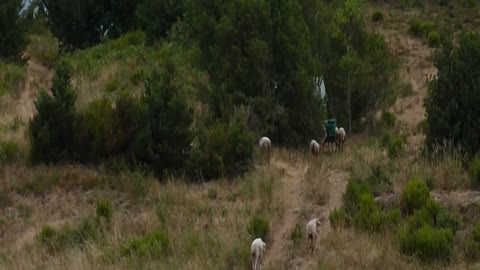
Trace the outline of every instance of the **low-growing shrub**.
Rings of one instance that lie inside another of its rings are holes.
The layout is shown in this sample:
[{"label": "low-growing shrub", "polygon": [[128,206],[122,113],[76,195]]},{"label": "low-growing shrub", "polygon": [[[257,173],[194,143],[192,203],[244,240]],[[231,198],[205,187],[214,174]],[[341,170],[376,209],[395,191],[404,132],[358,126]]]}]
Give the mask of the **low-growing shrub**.
[{"label": "low-growing shrub", "polygon": [[430,262],[435,261],[448,261],[451,259],[453,252],[454,239],[452,231],[448,229],[439,229],[428,226],[425,226],[415,231],[403,230],[400,235],[400,241],[401,251],[405,254],[410,255],[414,255],[424,261]]},{"label": "low-growing shrub", "polygon": [[441,38],[439,33],[436,31],[433,30],[429,32],[427,37],[428,41],[429,47],[437,47],[439,46],[441,42]]},{"label": "low-growing shrub", "polygon": [[261,238],[265,241],[267,235],[269,231],[269,222],[265,219],[261,217],[257,216],[254,216],[249,223],[247,229],[248,232],[252,238],[256,238],[260,237]]},{"label": "low-growing shrub", "polygon": [[85,247],[86,242],[90,240],[94,240],[97,236],[96,226],[92,219],[87,218],[78,224],[71,225],[67,225],[62,228],[58,230],[54,230],[53,228],[48,225],[44,226],[40,233],[36,236],[39,242],[45,245],[50,249],[55,251],[59,251],[66,247],[75,248],[81,248]]},{"label": "low-growing shrub", "polygon": [[478,189],[480,188],[480,155],[476,155],[472,160],[469,166],[469,168],[468,172],[471,183],[472,186]]},{"label": "low-growing shrub", "polygon": [[428,33],[429,33],[434,30],[435,30],[435,28],[432,22],[427,21],[423,21],[417,18],[412,18],[409,22],[409,30],[414,36],[421,37],[426,37]]},{"label": "low-growing shrub", "polygon": [[119,89],[120,85],[120,80],[117,78],[111,78],[110,81],[109,79],[105,85],[105,91],[108,92],[113,92]]},{"label": "low-growing shrub", "polygon": [[384,110],[383,111],[381,116],[381,120],[383,124],[386,128],[392,128],[395,126],[396,120],[396,116],[394,113]]},{"label": "low-growing shrub", "polygon": [[427,205],[427,204],[431,199],[430,195],[429,190],[424,180],[417,177],[415,177],[406,184],[402,193],[401,198],[400,206],[402,213],[408,215],[413,214],[414,210],[419,209]]},{"label": "low-growing shrub", "polygon": [[387,149],[387,153],[390,158],[394,158],[398,156],[404,149],[404,147],[406,143],[406,137],[404,136],[399,136],[391,134],[387,132],[385,133],[384,133],[380,139],[380,144]]},{"label": "low-growing shrub", "polygon": [[344,227],[348,225],[348,217],[344,209],[340,208],[340,209],[335,208],[334,210],[330,212],[329,217],[330,224],[336,229],[337,228],[339,228]]},{"label": "low-growing shrub", "polygon": [[51,241],[55,236],[56,232],[53,227],[52,227],[49,225],[44,225],[42,228],[42,229],[37,236],[37,240],[42,244],[45,244]]},{"label": "low-growing shrub", "polygon": [[468,238],[464,244],[463,250],[464,250],[466,258],[470,261],[477,261],[480,257],[480,223],[479,223],[474,226],[474,227],[471,233]]},{"label": "low-growing shrub", "polygon": [[144,257],[161,258],[167,255],[169,251],[170,245],[169,239],[167,234],[161,231],[156,230],[139,237],[134,238],[127,242],[121,245],[121,254],[124,256],[137,256]]},{"label": "low-growing shrub", "polygon": [[34,35],[30,36],[30,42],[27,48],[28,55],[33,58],[39,61],[44,65],[49,67],[53,67],[59,55],[59,44],[57,39],[49,32],[39,35]]},{"label": "low-growing shrub", "polygon": [[12,141],[1,141],[0,139],[0,164],[12,161],[16,158],[18,157],[18,146],[16,142]]},{"label": "low-growing shrub", "polygon": [[346,191],[343,196],[344,205],[345,211],[348,215],[353,215],[359,210],[359,206],[361,199],[362,194],[372,194],[370,187],[365,183],[361,181],[354,179],[350,179],[347,185]]},{"label": "low-growing shrub", "polygon": [[298,224],[296,224],[290,234],[290,238],[293,243],[294,247],[299,247],[301,243],[304,238],[304,228]]},{"label": "low-growing shrub", "polygon": [[112,203],[108,200],[100,200],[97,202],[96,209],[96,214],[97,218],[104,218],[109,221],[111,219],[113,211]]},{"label": "low-growing shrub", "polygon": [[378,196],[384,193],[388,193],[393,192],[393,185],[390,179],[382,169],[380,165],[372,165],[374,166],[370,166],[370,174],[366,177],[365,181],[370,187],[372,191],[374,196]]},{"label": "low-growing shrub", "polygon": [[18,65],[10,64],[6,64],[0,61],[0,96],[12,93],[16,95],[18,94],[24,83],[26,78],[26,72],[25,67]]},{"label": "low-growing shrub", "polygon": [[371,18],[373,22],[377,22],[383,20],[384,17],[383,14],[382,10],[381,10],[377,8],[373,11],[372,16]]}]

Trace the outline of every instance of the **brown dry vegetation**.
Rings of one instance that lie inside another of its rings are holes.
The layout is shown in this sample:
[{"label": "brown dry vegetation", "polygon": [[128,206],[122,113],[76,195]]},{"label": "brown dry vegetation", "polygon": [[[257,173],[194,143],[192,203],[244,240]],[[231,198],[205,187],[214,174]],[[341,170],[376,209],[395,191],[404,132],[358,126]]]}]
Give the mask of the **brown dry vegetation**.
[{"label": "brown dry vegetation", "polygon": [[[245,269],[251,268],[249,250],[252,239],[247,230],[250,220],[256,215],[268,220],[270,230],[265,240],[267,244],[264,265],[266,269],[418,269],[430,268],[466,269],[472,266],[467,264],[457,246],[453,261],[448,265],[425,265],[415,259],[400,254],[396,237],[392,231],[375,235],[348,229],[333,230],[328,219],[329,212],[343,205],[342,196],[350,176],[367,176],[372,165],[377,165],[393,182],[396,194],[415,174],[431,182],[433,198],[453,207],[461,207],[473,222],[477,220],[478,210],[458,202],[477,204],[479,195],[468,191],[468,178],[461,164],[461,155],[449,153],[428,160],[419,154],[423,139],[417,127],[424,117],[423,99],[427,91],[424,75],[434,74],[432,50],[424,42],[409,35],[407,20],[416,12],[403,12],[390,6],[384,6],[385,20],[374,27],[384,34],[391,50],[400,57],[402,66],[400,77],[413,90],[400,97],[391,109],[397,116],[398,121],[395,129],[408,136],[407,147],[397,158],[390,159],[385,150],[366,138],[348,136],[345,150],[336,154],[322,152],[317,159],[307,153],[276,148],[270,165],[258,165],[243,177],[192,184],[177,178],[160,182],[153,178],[136,173],[111,174],[102,169],[74,165],[49,167],[45,166],[29,167],[22,161],[28,145],[24,135],[28,120],[34,113],[33,101],[40,86],[48,88],[53,72],[31,60],[28,65],[26,83],[18,96],[0,96],[0,140],[16,140],[22,153],[14,162],[0,166],[0,265],[2,269]],[[66,226],[76,226],[85,220],[94,219],[96,203],[102,199],[112,201],[113,215],[111,221],[98,224],[93,229],[96,236],[88,240],[84,247],[66,246],[53,251],[36,238],[47,223],[57,231],[64,231]],[[144,256],[123,254],[124,247],[130,240],[157,230],[169,238],[168,252]],[[83,104],[106,93],[92,92],[91,89],[104,88],[108,81],[121,73],[121,67],[113,64],[95,79],[76,78],[74,84],[79,90],[79,103]],[[304,229],[308,220],[315,217],[323,219],[315,253],[308,254]],[[438,23],[450,23],[448,12],[459,18],[460,8],[448,10],[427,6],[422,15],[437,19]],[[469,20],[478,24],[478,18]]]}]

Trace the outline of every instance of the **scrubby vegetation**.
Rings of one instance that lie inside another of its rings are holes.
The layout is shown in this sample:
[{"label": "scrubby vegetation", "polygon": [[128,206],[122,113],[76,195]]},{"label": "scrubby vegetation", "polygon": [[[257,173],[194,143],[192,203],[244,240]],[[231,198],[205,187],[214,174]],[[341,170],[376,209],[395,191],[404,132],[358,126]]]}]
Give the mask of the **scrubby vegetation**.
[{"label": "scrubby vegetation", "polygon": [[[0,8],[0,68],[0,268],[99,269],[161,268],[166,269],[247,269],[250,265],[250,242],[260,236],[267,243],[266,268],[285,269],[299,266],[326,269],[345,269],[362,263],[362,268],[383,268],[421,269],[436,264],[453,267],[478,263],[480,243],[476,194],[466,189],[479,187],[477,86],[479,39],[475,32],[457,33],[451,32],[474,27],[477,21],[469,14],[472,1],[400,1],[393,4],[355,0],[217,1],[199,0],[165,1],[145,0],[125,1],[35,0],[21,12],[21,0],[7,0]],[[307,142],[323,138],[323,120],[333,117],[348,133],[345,149],[335,153],[323,152],[316,158],[307,151]],[[304,257],[305,223],[315,216],[321,218],[317,255]],[[271,137],[275,150],[269,164],[261,164],[256,148],[259,136]],[[425,121],[421,98],[427,92],[422,73],[433,71],[432,59],[439,73],[428,82]],[[326,85],[325,97],[320,90],[320,81]],[[31,57],[25,66],[22,56]],[[421,8],[420,12],[401,11]]]}]

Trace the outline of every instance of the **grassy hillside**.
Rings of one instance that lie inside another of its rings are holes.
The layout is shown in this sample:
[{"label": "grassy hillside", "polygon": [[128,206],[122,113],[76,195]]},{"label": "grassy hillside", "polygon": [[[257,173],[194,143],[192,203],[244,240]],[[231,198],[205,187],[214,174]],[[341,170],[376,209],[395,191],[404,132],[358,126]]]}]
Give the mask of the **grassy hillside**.
[{"label": "grassy hillside", "polygon": [[[186,94],[187,102],[194,110],[194,125],[200,125],[205,113],[202,102],[211,85],[210,77],[192,65],[193,59],[198,60],[200,52],[169,41],[146,47],[143,32],[134,32],[91,48],[66,54],[58,53],[57,40],[47,33],[32,37],[27,52],[31,57],[25,66],[0,63],[0,268],[11,269],[208,269],[251,269],[250,244],[255,237],[261,236],[267,244],[264,269],[470,269],[477,266],[480,255],[479,195],[459,152],[439,149],[435,155],[423,155],[425,109],[422,103],[428,92],[425,76],[436,75],[434,60],[437,32],[442,39],[445,28],[478,29],[480,21],[475,1],[451,1],[443,5],[428,1],[402,1],[398,3],[374,3],[370,1],[365,19],[368,29],[383,34],[391,53],[400,60],[395,89],[400,89],[399,96],[391,107],[373,113],[375,117],[366,119],[365,131],[347,135],[345,150],[330,154],[324,148],[319,157],[312,157],[307,149],[285,149],[275,145],[271,165],[267,164],[259,151],[255,151],[252,168],[242,175],[192,183],[187,176],[158,177],[141,168],[127,170],[122,163],[107,162],[96,165],[62,164],[33,166],[28,162],[29,143],[27,132],[29,121],[36,112],[34,102],[41,88],[49,89],[54,71],[52,63],[62,58],[73,66],[72,83],[78,95],[76,109],[83,112],[90,102],[105,97],[113,101],[124,91],[141,96],[149,72],[170,62],[176,67],[172,83]],[[305,225],[313,217],[320,217],[322,223],[314,254],[308,254]]]}]

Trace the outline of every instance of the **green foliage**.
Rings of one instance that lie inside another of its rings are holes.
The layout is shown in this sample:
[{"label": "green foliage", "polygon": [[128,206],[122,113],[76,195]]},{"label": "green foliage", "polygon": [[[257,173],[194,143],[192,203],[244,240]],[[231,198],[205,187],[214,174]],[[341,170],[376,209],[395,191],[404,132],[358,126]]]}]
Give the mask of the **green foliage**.
[{"label": "green foliage", "polygon": [[11,64],[7,64],[0,61],[0,96],[11,93],[18,94],[22,87],[26,78],[26,72],[24,67],[19,65]]},{"label": "green foliage", "polygon": [[402,192],[400,205],[402,213],[407,215],[412,214],[415,210],[420,209],[426,205],[431,200],[430,195],[429,189],[424,180],[417,177],[413,177],[411,181],[408,182],[404,188],[403,192]]},{"label": "green foliage", "polygon": [[16,142],[14,141],[4,140],[6,141],[0,140],[0,165],[4,164],[4,163],[12,161],[18,157],[18,146]]},{"label": "green foliage", "polygon": [[186,98],[180,87],[173,81],[173,77],[176,72],[176,67],[171,59],[167,59],[162,70],[155,70],[145,83],[145,94],[140,102],[139,121],[141,127],[135,135],[134,148],[134,152],[138,161],[150,164],[156,173],[163,173],[169,171],[174,172],[183,169],[187,163],[190,151],[190,144],[193,138],[192,132],[190,128],[193,120],[193,110],[188,106]]},{"label": "green foliage", "polygon": [[480,186],[480,155],[476,155],[472,160],[470,164],[468,172],[469,176],[472,186],[478,189]]},{"label": "green foliage", "polygon": [[252,133],[248,130],[247,123],[247,113],[245,109],[239,108],[235,112],[228,125],[214,120],[213,124],[208,124],[199,130],[197,147],[192,150],[192,159],[198,164],[201,175],[207,179],[223,176],[230,176],[246,172],[250,165],[253,153],[254,139]]},{"label": "green foliage", "polygon": [[439,47],[440,43],[441,43],[441,39],[440,35],[437,31],[433,30],[429,32],[427,36],[429,47]]},{"label": "green foliage", "polygon": [[387,149],[387,153],[390,158],[393,158],[398,156],[404,149],[404,147],[406,143],[406,136],[398,136],[387,132],[382,135],[382,136],[380,140],[380,144]]},{"label": "green foliage", "polygon": [[108,92],[113,92],[119,89],[120,83],[119,79],[117,78],[113,78],[109,80],[108,80],[106,84],[105,85],[105,91]]},{"label": "green foliage", "polygon": [[122,35],[118,38],[110,41],[108,44],[111,50],[118,50],[125,49],[131,46],[143,46],[145,43],[146,38],[146,34],[142,31],[136,30],[138,31],[130,31]]},{"label": "green foliage", "polygon": [[39,35],[34,35],[30,36],[30,42],[27,48],[28,55],[38,61],[42,64],[48,67],[53,67],[59,55],[59,44],[56,38],[49,32],[45,34]]},{"label": "green foliage", "polygon": [[265,219],[259,216],[254,216],[249,223],[247,228],[247,232],[249,233],[252,238],[262,238],[264,241],[269,231],[269,222]]},{"label": "green foliage", "polygon": [[147,38],[147,43],[151,44],[153,42],[166,36],[174,23],[183,15],[184,7],[183,1],[161,0],[143,0],[138,6],[136,12],[136,16],[140,26],[145,31]]},{"label": "green foliage", "polygon": [[411,34],[417,37],[425,37],[431,32],[435,30],[435,27],[432,22],[426,21],[424,21],[418,18],[412,18],[409,22],[409,30]]},{"label": "green foliage", "polygon": [[447,229],[441,229],[433,228],[429,226],[425,226],[418,230],[411,232],[407,230],[402,231],[400,238],[401,251],[406,254],[410,255],[414,255],[420,258],[421,260],[429,262],[437,260],[438,261],[449,261],[453,254],[454,237],[452,231]]},{"label": "green foliage", "polygon": [[97,236],[97,231],[96,231],[94,222],[90,219],[87,218],[78,224],[71,225],[67,225],[58,230],[54,230],[53,228],[48,225],[44,226],[41,231],[37,236],[37,238],[41,244],[45,245],[49,249],[55,251],[61,251],[64,247],[76,248],[80,247],[81,248],[85,247],[86,242],[90,240],[94,240]]},{"label": "green foliage", "polygon": [[290,233],[290,238],[293,243],[294,247],[299,247],[301,243],[304,238],[304,231],[303,226],[301,226],[297,223]]},{"label": "green foliage", "polygon": [[433,150],[435,146],[447,143],[455,147],[459,146],[466,154],[471,155],[477,153],[480,149],[480,141],[477,130],[480,130],[480,117],[478,106],[480,99],[480,91],[477,91],[480,80],[480,68],[478,64],[478,59],[480,59],[480,35],[472,32],[460,34],[458,43],[458,47],[453,45],[450,38],[445,39],[446,42],[435,56],[435,65],[438,70],[437,76],[429,82],[429,92],[425,102],[428,125],[426,141],[428,150]]},{"label": "green foliage", "polygon": [[343,197],[345,212],[349,215],[353,215],[359,211],[359,207],[362,194],[371,194],[371,190],[369,186],[365,183],[354,179],[351,179],[348,183]]},{"label": "green foliage", "polygon": [[383,124],[386,128],[392,128],[395,126],[396,120],[396,116],[394,113],[384,110],[382,111],[381,120]]},{"label": "green foliage", "polygon": [[27,45],[26,30],[20,18],[20,12],[23,6],[23,0],[3,0],[0,4],[0,38],[0,59],[4,59],[8,60],[17,61],[21,60],[23,51]]},{"label": "green foliage", "polygon": [[134,238],[127,242],[121,245],[121,254],[124,256],[135,256],[157,258],[162,258],[168,255],[170,248],[170,242],[167,234],[159,230],[155,230],[142,236]]},{"label": "green foliage", "polygon": [[381,10],[377,8],[377,9],[374,10],[372,14],[371,18],[373,22],[377,22],[383,20],[384,16],[382,10]]},{"label": "green foliage", "polygon": [[391,180],[385,173],[379,165],[372,165],[374,166],[370,166],[370,174],[365,178],[365,182],[369,185],[372,190],[373,195],[376,196],[380,195],[384,193],[393,192],[393,185]]},{"label": "green foliage", "polygon": [[330,224],[335,228],[339,228],[344,227],[348,224],[348,217],[344,209],[340,208],[340,209],[335,208],[334,210],[330,212],[329,217]]},{"label": "green foliage", "polygon": [[74,142],[74,125],[76,120],[75,107],[76,94],[70,82],[71,74],[71,66],[62,61],[56,65],[56,72],[53,78],[51,90],[52,96],[48,94],[45,90],[40,91],[39,97],[35,100],[35,105],[37,112],[31,120],[28,132],[31,146],[30,157],[33,163],[42,162],[56,162],[72,159],[72,142]]},{"label": "green foliage", "polygon": [[104,218],[109,221],[111,219],[113,211],[112,203],[108,200],[100,200],[97,202],[96,209],[96,214],[97,218]]},{"label": "green foliage", "polygon": [[467,238],[463,248],[466,258],[471,261],[477,261],[480,257],[480,224],[477,223],[474,227],[471,233],[468,238]]}]

